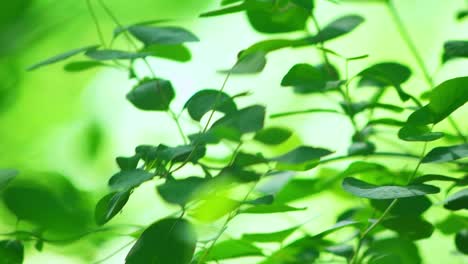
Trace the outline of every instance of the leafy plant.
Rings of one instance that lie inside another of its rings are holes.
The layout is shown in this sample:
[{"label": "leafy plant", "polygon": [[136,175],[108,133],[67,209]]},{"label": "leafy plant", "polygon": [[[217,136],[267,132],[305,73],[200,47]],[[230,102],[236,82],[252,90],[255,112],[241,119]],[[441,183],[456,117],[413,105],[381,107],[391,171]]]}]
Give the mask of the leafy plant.
[{"label": "leafy plant", "polygon": [[[95,221],[98,226],[107,224],[123,210],[137,188],[141,185],[150,182],[155,185],[155,193],[169,204],[177,206],[178,211],[132,234],[137,239],[125,259],[127,264],[158,263],[170,264],[221,263],[225,260],[252,257],[260,264],[319,263],[328,256],[334,256],[337,263],[422,263],[417,240],[430,239],[435,229],[445,234],[448,227],[424,216],[427,210],[446,210],[448,217],[459,224],[452,226],[453,246],[462,254],[467,254],[468,221],[460,212],[467,209],[468,146],[466,132],[452,115],[468,101],[468,77],[457,77],[435,84],[392,0],[358,1],[363,4],[374,2],[388,9],[389,15],[420,68],[412,69],[397,61],[382,61],[357,70],[357,75],[349,75],[354,61],[366,59],[367,55],[349,57],[327,47],[330,41],[338,41],[359,28],[366,20],[355,13],[339,17],[322,27],[316,16],[316,3],[312,0],[222,0],[220,9],[204,13],[200,17],[213,17],[242,12],[255,30],[272,36],[240,51],[236,62],[230,69],[219,72],[226,77],[219,89],[204,89],[194,93],[181,109],[175,109],[172,103],[180,88],[155,73],[147,57],[161,57],[180,62],[190,61],[190,52],[184,44],[200,40],[195,34],[181,27],[159,25],[168,21],[143,22],[131,25],[121,24],[103,1],[99,3],[116,24],[111,39],[125,38],[132,49],[118,50],[106,43],[99,29],[101,44],[72,50],[35,64],[28,69],[33,70],[82,55],[86,59],[68,63],[64,70],[78,72],[100,67],[113,67],[126,71],[135,84],[127,94],[128,101],[139,110],[168,113],[177,126],[181,141],[155,145],[136,145],[135,152],[116,159],[119,170],[108,180],[109,192],[95,206]],[[319,62],[297,62],[284,76],[279,84],[299,97],[331,97],[339,102],[332,108],[295,109],[282,113],[269,113],[267,105],[242,105],[238,99],[249,94],[230,95],[225,83],[239,75],[261,74],[274,52],[288,48],[308,48],[317,50],[323,59]],[[245,233],[236,238],[227,236],[231,222],[239,219],[240,215],[266,214],[273,218],[307,209],[289,203],[327,191],[352,201],[353,206],[339,213],[335,224],[314,234],[300,225],[265,233]],[[286,118],[301,114],[343,115],[354,130],[345,154],[320,146],[298,145],[288,149],[280,148],[296,134],[294,127],[269,126],[269,119]],[[38,244],[50,242],[38,232],[12,232],[9,239],[0,242],[0,257],[10,263],[23,263],[24,243],[34,239]],[[443,47],[442,66],[454,60],[467,58],[468,41],[450,40]],[[380,127],[387,127],[396,135],[392,144],[405,146],[394,152],[384,151],[377,138],[384,132]],[[7,193],[21,192],[10,184],[17,174],[16,170],[0,170],[0,191]],[[427,86],[423,95],[415,94],[407,83],[419,71]],[[209,150],[218,146],[234,146],[228,156],[218,160],[211,158]],[[414,161],[416,165],[408,170],[391,164],[391,158]],[[201,128],[197,131],[188,131],[181,115],[186,115]],[[330,163],[345,163],[348,167],[344,170],[334,169],[321,174]],[[135,66],[141,60],[148,68],[150,75],[142,75]],[[314,178],[294,178],[296,174],[313,171],[319,171]],[[214,226],[217,231],[213,237],[203,232],[205,226]],[[187,167],[197,168],[200,174],[194,175],[184,172]],[[292,33],[296,38],[276,38],[278,33]],[[456,134],[439,125],[447,122]],[[406,146],[421,153],[417,155],[405,151]],[[314,34],[306,31],[310,22],[314,27]],[[448,175],[438,175],[438,171],[448,168]],[[466,16],[466,11],[458,13],[459,20]],[[343,239],[343,229],[351,230]],[[24,217],[31,215],[20,210]],[[389,92],[395,96],[383,96]],[[441,196],[444,202],[436,202]]]}]

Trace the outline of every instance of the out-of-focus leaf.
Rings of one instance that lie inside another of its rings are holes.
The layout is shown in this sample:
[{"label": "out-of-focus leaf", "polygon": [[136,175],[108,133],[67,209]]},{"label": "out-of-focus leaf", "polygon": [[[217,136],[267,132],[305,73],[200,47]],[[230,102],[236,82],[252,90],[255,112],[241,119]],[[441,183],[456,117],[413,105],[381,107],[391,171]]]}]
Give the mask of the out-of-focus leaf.
[{"label": "out-of-focus leaf", "polygon": [[20,172],[14,169],[0,169],[0,190],[1,190],[7,186],[19,173]]},{"label": "out-of-focus leaf", "polygon": [[434,230],[433,225],[420,217],[415,217],[407,216],[405,217],[394,217],[384,220],[382,223],[383,226],[397,232],[401,236],[402,236],[411,240],[416,240],[423,239],[427,238],[431,236]]},{"label": "out-of-focus leaf", "polygon": [[417,247],[412,241],[402,238],[387,238],[384,239],[373,241],[369,249],[365,253],[366,256],[371,257],[369,263],[376,264],[388,264],[392,263],[407,264],[418,264],[422,263],[422,261]]},{"label": "out-of-focus leaf", "polygon": [[468,58],[468,41],[449,41],[444,44],[444,51],[442,59],[443,62],[447,62],[449,60],[457,58]]},{"label": "out-of-focus leaf", "polygon": [[215,244],[206,256],[206,250],[202,250],[198,255],[201,256],[205,256],[204,260],[209,261],[218,261],[228,259],[239,258],[253,256],[263,256],[263,253],[261,249],[255,246],[248,241],[244,240],[239,240],[229,239],[231,240],[226,240]]},{"label": "out-of-focus leaf", "polygon": [[376,149],[375,145],[371,142],[367,141],[365,142],[354,142],[348,149],[348,155],[369,155],[374,153]]},{"label": "out-of-focus leaf", "polygon": [[275,242],[279,243],[283,241],[298,229],[298,227],[292,227],[294,228],[289,228],[287,229],[274,232],[264,233],[249,233],[242,235],[242,239],[255,242],[268,243]]},{"label": "out-of-focus leaf", "polygon": [[288,1],[283,1],[277,2],[273,1],[253,0],[246,0],[247,10],[247,16],[252,27],[256,30],[263,33],[282,33],[302,30],[306,27],[306,22],[309,16],[309,12],[304,8]]},{"label": "out-of-focus leaf", "polygon": [[15,240],[2,240],[4,241],[0,241],[0,263],[5,264],[22,264],[24,259],[24,247],[21,241]]},{"label": "out-of-focus leaf", "polygon": [[461,190],[450,196],[444,201],[444,206],[446,209],[453,210],[468,209],[468,188]]},{"label": "out-of-focus leaf", "polygon": [[200,17],[212,17],[217,16],[224,15],[245,11],[247,6],[245,3],[241,3],[241,4],[230,6],[216,10],[206,12],[200,15]]},{"label": "out-of-focus leaf", "polygon": [[468,255],[468,229],[464,229],[457,233],[455,237],[455,244],[458,250],[459,251],[464,254],[467,255]]},{"label": "out-of-focus leaf", "polygon": [[2,198],[6,208],[18,218],[25,222],[29,223],[56,238],[68,238],[83,232],[92,225],[92,206],[89,202],[89,197],[75,187],[67,178],[62,175],[54,173],[38,173],[40,172],[28,173],[24,172],[2,190]]},{"label": "out-of-focus leaf", "polygon": [[153,224],[146,229],[132,248],[125,259],[125,264],[159,263],[186,264],[191,263],[194,253],[197,241],[197,235],[191,223],[184,219],[168,218],[159,221]]},{"label": "out-of-focus leaf", "polygon": [[[422,214],[429,209],[432,203],[426,196],[414,196],[416,197],[401,198],[393,207],[390,211],[388,215],[397,216],[414,216],[412,217],[418,216]],[[377,209],[381,212],[384,212],[388,207],[393,200],[371,200],[370,202],[373,208]]]},{"label": "out-of-focus leaf", "polygon": [[258,52],[244,53],[242,54],[234,66],[229,70],[220,71],[224,73],[239,74],[249,74],[258,73],[262,71],[266,65],[267,62],[266,57],[266,53],[262,51],[256,51]]}]

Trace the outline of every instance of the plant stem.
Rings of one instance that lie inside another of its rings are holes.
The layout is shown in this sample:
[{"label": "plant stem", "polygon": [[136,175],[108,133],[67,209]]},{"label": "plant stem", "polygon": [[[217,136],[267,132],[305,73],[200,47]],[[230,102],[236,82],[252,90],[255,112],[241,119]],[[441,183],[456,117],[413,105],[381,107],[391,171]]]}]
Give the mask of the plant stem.
[{"label": "plant stem", "polygon": [[106,44],[104,36],[95,12],[90,0],[86,0],[87,7],[95,25],[98,36],[103,47],[106,47]]},{"label": "plant stem", "polygon": [[[358,243],[354,254],[350,262],[350,264],[358,264],[359,252],[362,246],[362,242],[370,232],[378,226],[384,219],[389,213],[394,206],[396,205],[399,200],[400,199],[393,199],[392,201],[385,210],[379,218],[362,233],[358,240]],[[424,142],[423,150],[422,151],[417,164],[411,176],[408,181],[409,184],[414,178],[418,171],[420,167],[427,148],[428,142]]]},{"label": "plant stem", "polygon": [[199,259],[196,264],[200,264],[204,263],[204,261],[209,255],[209,254],[216,243],[227,228],[229,223],[240,213],[240,207],[248,198],[255,188],[258,182],[255,182],[246,194],[243,199],[239,204],[238,208],[235,212],[230,214],[226,219],[220,231],[215,238],[210,246],[203,254]]},{"label": "plant stem", "polygon": [[[430,73],[423,59],[416,46],[412,40],[408,31],[399,15],[397,10],[391,0],[388,0],[385,5],[388,9],[392,19],[395,25],[403,40],[409,49],[412,55],[416,61],[419,67],[423,74],[424,79],[431,89],[434,87],[434,83]],[[450,124],[457,134],[460,139],[465,143],[468,143],[468,141],[466,137],[459,128],[456,122],[453,118],[449,116],[448,120]]]},{"label": "plant stem", "polygon": [[188,143],[187,140],[187,139],[181,125],[178,117],[173,110],[169,109],[169,111],[168,112],[171,117],[175,123],[177,127],[179,133],[182,139],[184,144],[186,145]]}]

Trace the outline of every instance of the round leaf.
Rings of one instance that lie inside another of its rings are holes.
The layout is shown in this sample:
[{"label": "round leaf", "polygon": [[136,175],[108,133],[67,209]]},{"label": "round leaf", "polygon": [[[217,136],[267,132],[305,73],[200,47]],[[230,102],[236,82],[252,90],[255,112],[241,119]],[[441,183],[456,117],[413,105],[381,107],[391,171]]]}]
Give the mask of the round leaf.
[{"label": "round leaf", "polygon": [[146,229],[132,248],[125,259],[125,264],[137,264],[148,263],[187,264],[191,263],[197,241],[196,233],[190,222],[184,219],[168,218],[159,221],[153,224]]},{"label": "round leaf", "polygon": [[169,81],[160,79],[153,79],[144,81],[135,86],[132,91],[127,94],[127,99],[136,107],[142,110],[153,111],[167,111],[171,102],[175,98],[175,93],[171,83]]}]

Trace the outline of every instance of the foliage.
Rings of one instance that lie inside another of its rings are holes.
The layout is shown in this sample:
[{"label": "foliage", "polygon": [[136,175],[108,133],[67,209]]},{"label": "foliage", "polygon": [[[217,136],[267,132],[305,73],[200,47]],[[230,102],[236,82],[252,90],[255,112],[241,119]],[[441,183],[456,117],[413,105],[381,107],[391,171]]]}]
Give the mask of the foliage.
[{"label": "foliage", "polygon": [[[162,76],[156,75],[147,59],[153,57],[161,57],[180,62],[190,61],[191,55],[186,43],[200,41],[195,34],[179,26],[161,26],[162,21],[143,22],[131,25],[122,25],[102,1],[97,1],[117,23],[111,39],[126,39],[130,50],[118,50],[105,43],[79,48],[51,57],[28,68],[34,70],[80,56],[85,58],[66,64],[65,71],[79,72],[101,67],[112,67],[124,70],[135,84],[125,96],[133,106],[143,111],[168,113],[176,125],[182,141],[161,144],[136,146],[134,153],[116,159],[119,170],[108,180],[109,192],[95,206],[94,219],[96,226],[106,225],[123,210],[135,191],[144,183],[155,184],[155,194],[169,204],[176,206],[175,213],[131,234],[137,239],[125,259],[128,264],[153,263],[189,264],[220,263],[225,260],[253,257],[263,264],[315,263],[330,255],[350,264],[365,263],[421,263],[417,240],[430,239],[435,229],[453,236],[453,248],[467,255],[468,223],[460,213],[468,209],[467,168],[468,147],[467,138],[452,115],[468,101],[468,77],[452,78],[435,85],[396,10],[392,1],[371,1],[387,7],[397,27],[421,68],[413,69],[396,61],[382,61],[357,70],[354,76],[348,72],[354,61],[366,59],[367,55],[348,57],[326,47],[330,41],[338,41],[359,28],[366,20],[357,14],[344,15],[321,27],[315,15],[317,3],[311,0],[223,0],[220,9],[204,13],[200,17],[214,17],[243,12],[253,29],[272,37],[253,44],[240,52],[232,68],[218,72],[226,77],[220,89],[205,89],[195,92],[180,109],[175,109],[173,101],[181,90]],[[61,190],[50,190],[42,183],[21,182],[15,169],[1,169],[0,174],[0,190],[7,207],[20,219],[32,223],[35,228],[30,231],[18,231],[8,234],[8,239],[0,242],[0,263],[23,263],[25,243],[36,241],[36,249],[42,250],[42,243],[54,243],[45,235],[63,232],[75,235],[89,229],[91,214],[82,208],[82,195],[65,181]],[[319,52],[324,60],[315,64],[298,62],[285,72],[280,84],[298,96],[332,97],[338,100],[335,108],[326,109],[312,108],[268,115],[268,105],[242,105],[239,98],[246,95],[230,95],[225,83],[236,76],[261,74],[274,52],[288,48],[312,48]],[[315,234],[305,231],[299,225],[267,233],[246,233],[236,238],[225,236],[230,224],[241,215],[267,215],[274,217],[307,209],[290,203],[325,191],[352,200],[355,205],[338,214],[336,224]],[[298,145],[290,149],[280,148],[296,134],[293,127],[268,126],[270,119],[310,113],[323,113],[345,116],[355,133],[350,139],[347,153],[339,154],[322,146]],[[406,152],[404,148],[397,152],[383,152],[377,141],[381,126],[388,126],[398,137],[397,142],[419,150],[418,141],[423,146],[421,155],[417,156]],[[468,41],[450,39],[442,48],[441,66],[467,57]],[[322,169],[327,163],[352,160],[345,170],[319,174],[314,178],[293,178],[294,175]],[[447,231],[447,225],[425,218],[425,212],[439,206],[444,208],[456,225],[449,224],[453,230]],[[427,83],[426,94],[414,94],[407,84],[415,72],[421,72]],[[234,146],[231,153],[219,162],[210,158],[209,150],[221,146]],[[392,158],[416,161],[415,169],[399,170],[386,163]],[[428,164],[450,169],[450,175],[439,175],[436,171],[423,174],[420,168]],[[186,115],[201,128],[197,131],[186,131],[181,115]],[[435,126],[448,121],[456,133],[434,131]],[[142,77],[136,66],[140,61],[147,65],[149,74]],[[208,225],[217,227],[215,235],[209,238],[202,228]],[[293,32],[296,39],[277,38],[277,34]],[[199,168],[199,174],[194,175],[184,172],[187,167]],[[443,203],[434,203],[434,195],[444,193]],[[353,231],[344,239],[339,236],[344,228]],[[383,94],[394,93],[392,100],[384,102]],[[36,199],[31,202],[24,199],[26,191]],[[307,32],[308,23],[315,25],[315,33]],[[285,182],[278,179],[284,174],[293,175]],[[466,16],[466,10],[457,14],[460,20]],[[385,156],[381,163],[372,159]],[[43,215],[55,215],[53,221]],[[279,154],[270,150],[281,149]],[[268,242],[274,247],[264,247]]]}]

